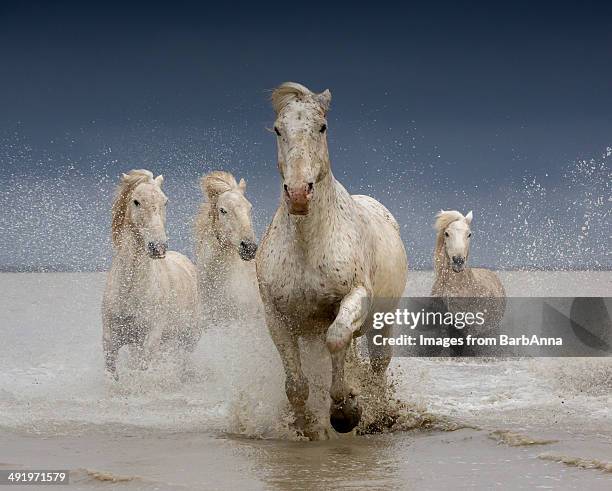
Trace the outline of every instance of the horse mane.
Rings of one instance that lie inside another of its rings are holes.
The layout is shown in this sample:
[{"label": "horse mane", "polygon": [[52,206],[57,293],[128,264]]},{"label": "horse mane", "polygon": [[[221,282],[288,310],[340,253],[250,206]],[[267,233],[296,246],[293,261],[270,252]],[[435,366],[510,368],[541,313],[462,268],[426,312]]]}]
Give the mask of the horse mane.
[{"label": "horse mane", "polygon": [[231,173],[224,171],[213,171],[201,178],[200,182],[203,193],[207,198],[210,203],[214,203],[220,195],[225,192],[241,188]]},{"label": "horse mane", "polygon": [[444,265],[445,261],[444,244],[444,231],[451,223],[465,218],[463,214],[456,210],[442,210],[436,214],[436,220],[434,224],[434,229],[437,231],[436,242],[434,253],[434,269],[436,270]]},{"label": "horse mane", "polygon": [[125,224],[126,212],[130,195],[137,186],[145,182],[155,182],[151,171],[143,169],[130,170],[127,174],[123,174],[120,182],[117,187],[114,201],[112,207],[112,220],[111,224],[112,238],[113,245],[116,247],[120,246],[121,236]]},{"label": "horse mane", "polygon": [[215,218],[212,212],[212,205],[208,202],[203,202],[200,206],[197,214],[193,223],[193,229],[195,240],[195,247],[196,253],[201,247],[206,238],[211,234],[212,224]]},{"label": "horse mane", "polygon": [[295,82],[285,82],[274,90],[271,97],[273,108],[277,114],[281,111],[291,102],[302,97],[314,96],[315,94],[305,86]]},{"label": "horse mane", "polygon": [[452,210],[446,211],[442,210],[436,214],[436,220],[434,226],[438,233],[438,234],[442,233],[452,222],[464,219],[465,218],[463,214],[456,210]]}]

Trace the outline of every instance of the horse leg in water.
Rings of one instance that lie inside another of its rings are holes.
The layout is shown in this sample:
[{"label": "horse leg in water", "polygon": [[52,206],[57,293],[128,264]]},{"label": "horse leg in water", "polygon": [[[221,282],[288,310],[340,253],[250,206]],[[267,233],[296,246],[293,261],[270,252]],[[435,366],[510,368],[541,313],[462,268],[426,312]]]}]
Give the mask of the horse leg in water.
[{"label": "horse leg in water", "polygon": [[127,326],[124,319],[110,314],[105,314],[103,317],[103,348],[105,360],[105,369],[116,381],[118,378],[116,368],[119,351],[123,344],[120,333],[125,332]]},{"label": "horse leg in water", "polygon": [[[374,335],[367,336],[370,365],[373,371],[378,377],[382,387],[386,387],[386,371],[390,363],[393,353],[393,347],[386,343],[381,346],[374,343]],[[386,299],[381,300],[377,299],[373,305],[372,312],[364,323],[362,329],[362,334],[368,333],[373,327],[374,321],[373,316],[373,312],[393,312],[397,308],[398,300]],[[385,323],[381,328],[377,328],[376,333],[386,339],[392,336],[394,324]]]},{"label": "horse leg in water", "polygon": [[342,301],[336,318],[327,331],[326,344],[332,360],[332,382],[330,390],[330,396],[332,400],[330,411],[330,421],[333,428],[340,433],[345,433],[350,431],[358,424],[361,417],[361,408],[353,391],[347,386],[344,375],[346,355],[354,333],[360,329],[370,310],[371,304],[371,295],[364,286],[354,287]]},{"label": "horse leg in water", "polygon": [[[370,364],[374,373],[378,376],[381,381],[384,383],[386,371],[390,363],[392,356],[392,346],[385,344],[382,346],[374,345],[373,336],[368,336],[368,349],[370,361]],[[392,334],[392,325],[385,324],[385,326],[377,331],[384,339],[388,339]]]},{"label": "horse leg in water", "polygon": [[266,320],[270,335],[278,351],[282,361],[286,377],[285,384],[285,391],[295,415],[295,425],[300,431],[305,431],[307,422],[306,419],[306,404],[309,394],[309,386],[308,381],[302,371],[300,354],[297,336],[291,331],[290,326],[279,314],[271,309],[266,309]]},{"label": "horse leg in water", "polygon": [[159,353],[159,349],[161,345],[163,334],[165,330],[165,324],[161,316],[156,316],[152,322],[152,324],[144,340],[143,348],[142,352],[143,356],[141,362],[141,369],[146,370],[151,362],[154,356]]}]

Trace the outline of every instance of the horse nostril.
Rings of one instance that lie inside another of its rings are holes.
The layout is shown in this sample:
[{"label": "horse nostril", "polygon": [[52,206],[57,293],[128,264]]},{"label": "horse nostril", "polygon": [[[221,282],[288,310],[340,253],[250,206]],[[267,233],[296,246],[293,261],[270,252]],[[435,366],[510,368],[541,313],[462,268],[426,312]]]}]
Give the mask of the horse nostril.
[{"label": "horse nostril", "polygon": [[240,258],[246,261],[249,261],[255,258],[256,253],[257,249],[257,244],[250,240],[244,240],[240,242],[239,252]]},{"label": "horse nostril", "polygon": [[312,183],[314,182],[309,182],[308,185],[308,191],[309,193],[313,191],[314,184]]},{"label": "horse nostril", "polygon": [[284,184],[284,187],[283,185],[285,193],[287,193],[287,195],[289,191],[288,190],[288,185],[286,184]]},{"label": "horse nostril", "polygon": [[149,251],[154,252],[155,250],[155,244],[154,242],[150,242],[149,241],[148,246]]}]

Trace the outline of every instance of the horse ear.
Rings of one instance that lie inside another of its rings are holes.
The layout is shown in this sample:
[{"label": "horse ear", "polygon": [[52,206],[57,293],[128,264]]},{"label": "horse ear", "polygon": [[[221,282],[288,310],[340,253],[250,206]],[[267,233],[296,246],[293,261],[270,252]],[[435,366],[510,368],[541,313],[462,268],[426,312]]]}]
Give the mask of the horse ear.
[{"label": "horse ear", "polygon": [[331,92],[327,89],[314,97],[316,98],[316,99],[319,103],[323,109],[324,113],[326,113],[329,111],[331,100]]},{"label": "horse ear", "polygon": [[246,189],[246,180],[245,182],[244,178],[241,178],[239,183],[238,186],[243,195]]},{"label": "horse ear", "polygon": [[471,210],[465,217],[466,222],[469,224],[471,224],[473,218],[473,214]]},{"label": "horse ear", "polygon": [[129,176],[125,173],[122,173],[122,180],[127,180]]},{"label": "horse ear", "polygon": [[155,178],[155,183],[159,186],[161,187],[163,183],[164,179],[163,175],[160,175]]}]

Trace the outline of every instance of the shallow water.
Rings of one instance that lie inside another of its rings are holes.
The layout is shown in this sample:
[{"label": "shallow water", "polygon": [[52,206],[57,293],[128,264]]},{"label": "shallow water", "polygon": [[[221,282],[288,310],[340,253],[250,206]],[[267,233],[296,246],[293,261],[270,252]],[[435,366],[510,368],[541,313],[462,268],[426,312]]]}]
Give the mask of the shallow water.
[{"label": "shallow water", "polygon": [[[349,435],[322,442],[292,441],[280,363],[263,325],[228,326],[221,332],[210,330],[204,335],[186,381],[170,358],[146,373],[123,364],[119,385],[104,380],[99,306],[105,275],[97,273],[0,274],[0,321],[3,345],[0,367],[0,468],[59,467],[73,469],[73,481],[79,488],[114,487],[133,489],[236,488],[310,489],[331,488],[420,488],[467,487],[609,489],[612,484],[612,360],[604,359],[455,360],[394,358],[391,365],[397,398],[436,429],[418,429],[360,437]],[[501,274],[509,296],[532,294],[556,296],[610,294],[612,273],[511,273]],[[406,294],[426,295],[432,275],[411,272]],[[315,381],[324,390],[325,381]]]}]

